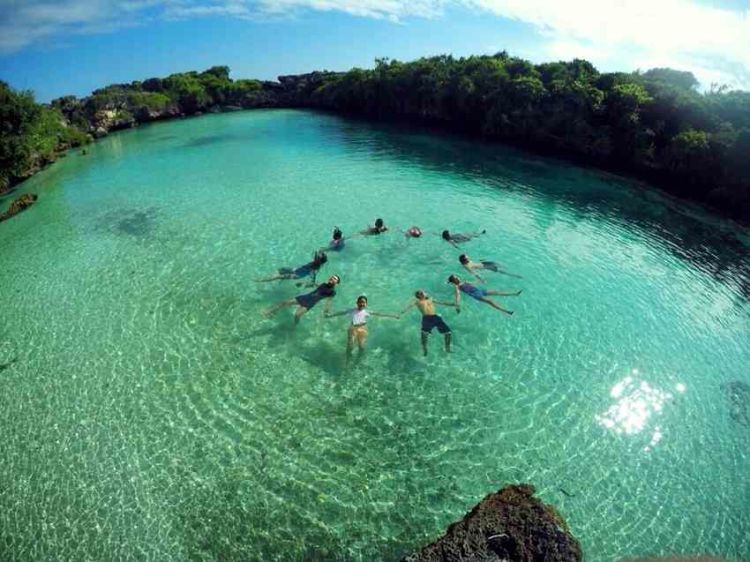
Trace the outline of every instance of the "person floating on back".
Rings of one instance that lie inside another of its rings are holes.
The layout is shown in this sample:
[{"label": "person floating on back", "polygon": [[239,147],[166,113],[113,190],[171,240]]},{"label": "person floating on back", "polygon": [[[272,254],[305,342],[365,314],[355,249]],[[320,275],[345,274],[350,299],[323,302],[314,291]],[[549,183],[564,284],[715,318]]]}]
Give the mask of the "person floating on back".
[{"label": "person floating on back", "polygon": [[520,295],[522,291],[512,292],[502,292],[495,290],[480,288],[466,282],[461,282],[460,278],[455,275],[451,275],[447,282],[454,285],[454,303],[456,308],[460,311],[460,293],[462,292],[481,302],[488,304],[494,308],[509,315],[513,315],[513,311],[508,310],[499,305],[496,302],[486,297],[491,296],[516,296]]},{"label": "person floating on back", "polygon": [[367,228],[359,232],[360,235],[367,236],[379,235],[387,231],[388,231],[388,227],[384,225],[384,222],[382,218],[377,218],[373,226]]},{"label": "person floating on back", "polygon": [[407,229],[408,230],[403,231],[406,238],[420,238],[423,234],[422,230],[417,226],[414,225]]},{"label": "person floating on back", "polygon": [[481,232],[463,233],[450,233],[449,230],[444,230],[441,235],[444,240],[452,244],[453,246],[458,248],[458,244],[469,241],[474,238],[486,233],[486,230],[482,230]]},{"label": "person floating on back", "polygon": [[278,280],[287,280],[302,279],[309,276],[312,276],[310,284],[314,285],[316,277],[318,271],[328,260],[327,256],[325,252],[320,251],[315,253],[313,260],[305,265],[295,268],[279,268],[277,274],[270,277],[256,280],[258,282],[268,282]]},{"label": "person floating on back", "polygon": [[456,306],[451,303],[432,300],[422,289],[415,291],[415,300],[405,307],[400,314],[401,315],[405,313],[414,306],[418,308],[422,315],[421,332],[421,343],[424,355],[427,356],[427,349],[428,337],[434,328],[437,328],[438,332],[444,335],[445,351],[450,354],[451,336],[451,329],[444,321],[441,316],[437,315],[435,309],[435,304],[439,304],[449,306]]},{"label": "person floating on back", "polygon": [[332,275],[326,282],[321,284],[314,290],[308,293],[299,295],[292,299],[285,300],[277,303],[262,314],[267,318],[274,314],[280,309],[291,306],[298,305],[297,309],[294,316],[295,325],[299,323],[300,318],[322,300],[327,299],[324,314],[330,312],[333,297],[336,295],[335,287],[340,283],[340,277],[337,275]]},{"label": "person floating on back", "polygon": [[330,251],[340,251],[344,248],[345,244],[345,239],[342,232],[338,227],[334,227],[332,235],[332,239],[329,243],[327,249]]},{"label": "person floating on back", "polygon": [[487,270],[499,273],[518,278],[521,278],[521,276],[505,271],[499,263],[492,261],[481,261],[477,262],[471,261],[467,254],[461,254],[459,257],[459,261],[463,267],[479,281],[484,283],[484,279],[475,270]]},{"label": "person floating on back", "polygon": [[364,352],[366,340],[368,335],[367,322],[369,316],[399,319],[399,315],[380,313],[367,310],[368,300],[365,295],[360,295],[357,299],[356,304],[356,308],[349,309],[331,314],[326,313],[325,317],[330,318],[347,314],[350,316],[350,325],[347,332],[347,338],[346,359],[348,364],[352,354],[354,341],[356,339],[360,355]]}]

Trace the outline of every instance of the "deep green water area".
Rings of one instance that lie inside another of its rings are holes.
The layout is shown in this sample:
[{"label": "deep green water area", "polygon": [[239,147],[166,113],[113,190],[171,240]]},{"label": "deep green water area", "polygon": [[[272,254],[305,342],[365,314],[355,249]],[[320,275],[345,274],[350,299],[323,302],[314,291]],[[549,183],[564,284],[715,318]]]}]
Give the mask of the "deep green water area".
[{"label": "deep green water area", "polygon": [[[373,125],[310,112],[279,110],[222,114],[159,124],[109,136],[81,155],[75,152],[31,179],[19,191],[39,193],[37,205],[0,226],[0,561],[226,561],[271,560],[393,561],[434,539],[488,493],[508,483],[528,482],[563,514],[590,561],[610,561],[622,556],[711,553],[737,561],[750,560],[750,232],[621,178],[501,147],[419,130]],[[454,333],[455,353],[445,355],[436,334],[424,359],[419,346],[419,315],[415,310],[398,320],[371,318],[367,354],[345,368],[346,317],[326,320],[316,307],[294,328],[291,308],[265,320],[261,310],[303,291],[291,281],[261,284],[252,281],[281,267],[304,265],[336,224],[350,235],[380,216],[395,228],[419,224],[429,235],[409,242],[398,233],[351,241],[323,270],[343,278],[333,308],[346,309],[365,292],[374,311],[398,312],[421,287],[440,300],[452,297],[446,276],[459,273],[458,251],[439,238],[440,230],[488,230],[463,248],[474,259],[496,259],[523,279],[486,273],[490,289],[524,289],[521,296],[499,300],[516,313],[511,317],[467,299],[461,313],[441,308]]]}]

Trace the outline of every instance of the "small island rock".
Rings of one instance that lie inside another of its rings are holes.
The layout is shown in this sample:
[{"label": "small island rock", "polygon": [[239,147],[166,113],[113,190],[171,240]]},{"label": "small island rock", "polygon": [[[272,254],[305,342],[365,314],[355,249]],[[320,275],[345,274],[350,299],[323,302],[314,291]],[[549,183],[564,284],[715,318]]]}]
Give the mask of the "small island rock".
[{"label": "small island rock", "polygon": [[487,496],[460,521],[449,526],[444,536],[416,553],[404,558],[401,562],[499,562],[503,560],[518,562],[544,561],[549,562],[579,562],[582,558],[581,548],[577,539],[570,534],[564,521],[554,508],[533,497],[534,489],[532,485],[522,484],[508,486]]},{"label": "small island rock", "polygon": [[0,214],[0,222],[8,219],[31,206],[35,203],[38,197],[37,195],[32,193],[33,194],[24,194],[13,201],[8,209],[5,213]]}]

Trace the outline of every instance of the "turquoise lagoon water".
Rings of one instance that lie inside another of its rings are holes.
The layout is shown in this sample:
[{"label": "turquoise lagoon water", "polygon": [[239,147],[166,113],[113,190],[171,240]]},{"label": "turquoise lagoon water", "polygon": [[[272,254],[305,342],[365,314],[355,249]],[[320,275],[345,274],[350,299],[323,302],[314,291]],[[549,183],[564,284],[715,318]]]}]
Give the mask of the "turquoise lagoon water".
[{"label": "turquoise lagoon water", "polygon": [[[747,231],[667,200],[622,179],[506,149],[413,130],[379,127],[301,111],[255,111],[164,123],[110,136],[81,156],[75,152],[29,181],[22,189],[40,194],[35,208],[0,225],[0,560],[72,560],[395,560],[438,536],[486,494],[508,483],[529,482],[564,515],[590,561],[647,554],[714,553],[735,561],[750,559],[750,514],[748,393],[727,392],[727,382],[750,384],[750,256]],[[300,291],[292,282],[259,285],[251,281],[280,267],[304,264],[338,224],[348,235],[378,217],[395,226],[419,225],[431,235],[408,242],[397,234],[352,241],[324,270],[344,279],[334,305],[342,310],[364,291],[374,311],[397,312],[419,287],[448,300],[447,275],[458,271],[457,251],[439,239],[438,231],[487,228],[487,235],[464,246],[472,258],[498,259],[524,279],[488,274],[488,287],[525,291],[502,302],[516,312],[512,319],[476,302],[466,302],[461,313],[442,310],[455,335],[455,353],[446,357],[435,335],[427,359],[419,353],[419,314],[371,321],[368,353],[348,370],[344,367],[345,318],[325,320],[316,308],[294,330],[290,309],[263,320],[261,310]]]}]

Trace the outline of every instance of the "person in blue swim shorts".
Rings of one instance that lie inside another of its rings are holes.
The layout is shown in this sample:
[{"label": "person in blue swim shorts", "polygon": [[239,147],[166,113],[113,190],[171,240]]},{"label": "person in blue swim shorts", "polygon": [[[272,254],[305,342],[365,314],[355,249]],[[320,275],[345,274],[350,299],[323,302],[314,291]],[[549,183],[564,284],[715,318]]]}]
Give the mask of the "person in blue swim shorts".
[{"label": "person in blue swim shorts", "polygon": [[521,294],[521,290],[514,292],[505,292],[477,287],[467,282],[462,282],[460,278],[455,275],[451,275],[448,279],[448,283],[454,285],[454,302],[456,307],[460,312],[460,294],[464,293],[481,302],[488,304],[494,308],[511,316],[514,312],[504,308],[492,300],[487,297],[492,296],[517,296]]}]

